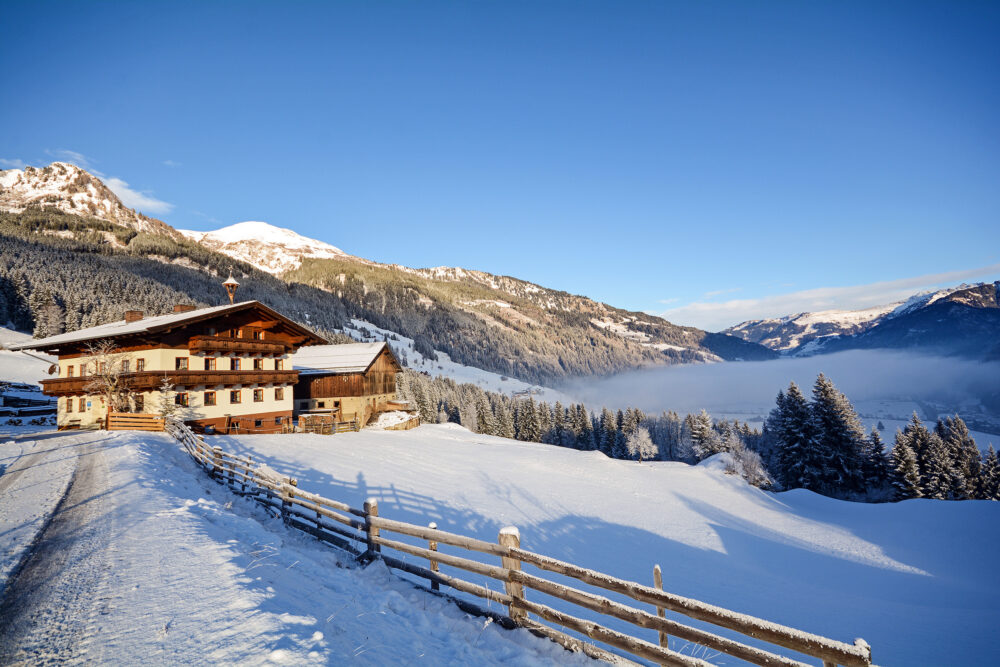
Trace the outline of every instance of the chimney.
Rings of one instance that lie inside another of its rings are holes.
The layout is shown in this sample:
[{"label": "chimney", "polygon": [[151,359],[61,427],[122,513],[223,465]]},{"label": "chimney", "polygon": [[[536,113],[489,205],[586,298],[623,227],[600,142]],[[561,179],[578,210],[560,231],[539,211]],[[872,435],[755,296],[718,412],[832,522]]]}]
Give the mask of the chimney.
[{"label": "chimney", "polygon": [[143,319],[144,315],[144,312],[140,310],[130,310],[125,312],[125,322],[128,323],[135,322]]},{"label": "chimney", "polygon": [[189,304],[176,304],[173,308],[173,313],[183,313],[192,311],[196,309],[195,305]]}]

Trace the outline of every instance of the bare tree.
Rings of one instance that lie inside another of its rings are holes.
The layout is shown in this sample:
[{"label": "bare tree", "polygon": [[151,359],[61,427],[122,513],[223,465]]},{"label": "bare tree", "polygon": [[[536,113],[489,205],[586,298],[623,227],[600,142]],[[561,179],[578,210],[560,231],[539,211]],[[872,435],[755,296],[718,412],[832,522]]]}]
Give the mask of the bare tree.
[{"label": "bare tree", "polygon": [[84,368],[89,381],[83,386],[86,393],[101,396],[112,411],[129,412],[132,408],[132,395],[130,379],[130,356],[118,348],[111,339],[102,339],[87,344],[87,357]]}]

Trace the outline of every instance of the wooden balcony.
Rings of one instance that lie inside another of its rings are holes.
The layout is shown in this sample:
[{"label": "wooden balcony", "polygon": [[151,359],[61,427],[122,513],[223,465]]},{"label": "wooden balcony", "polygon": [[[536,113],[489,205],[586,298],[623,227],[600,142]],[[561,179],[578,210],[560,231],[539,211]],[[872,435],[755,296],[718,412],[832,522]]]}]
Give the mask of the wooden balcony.
[{"label": "wooden balcony", "polygon": [[[249,386],[270,384],[279,385],[296,384],[299,372],[294,370],[270,371],[206,371],[188,370],[186,371],[149,371],[130,373],[122,375],[131,391],[155,391],[159,389],[165,375],[176,386],[193,387],[198,385],[231,387],[237,385]],[[90,377],[61,378],[42,380],[43,392],[50,396],[64,396],[83,395],[88,393],[85,388],[94,378]]]},{"label": "wooden balcony", "polygon": [[223,337],[206,335],[192,336],[189,342],[189,350],[191,354],[206,353],[264,355],[284,355],[287,351],[285,344],[278,342],[271,342],[260,340],[253,340],[242,338]]}]

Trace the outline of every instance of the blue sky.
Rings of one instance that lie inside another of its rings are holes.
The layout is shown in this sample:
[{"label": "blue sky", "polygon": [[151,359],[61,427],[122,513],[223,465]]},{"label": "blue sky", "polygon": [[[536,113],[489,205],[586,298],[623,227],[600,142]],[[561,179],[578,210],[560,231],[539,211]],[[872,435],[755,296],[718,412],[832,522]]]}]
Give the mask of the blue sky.
[{"label": "blue sky", "polygon": [[571,2],[210,3],[4,3],[0,25],[0,57],[6,102],[0,109],[0,167],[66,160],[97,170],[141,210],[181,228],[208,230],[245,220],[264,220],[372,259],[415,266],[458,265],[504,274],[712,329],[752,317],[819,308],[869,305],[938,284],[1000,278],[1000,39],[1000,4],[956,2]]}]

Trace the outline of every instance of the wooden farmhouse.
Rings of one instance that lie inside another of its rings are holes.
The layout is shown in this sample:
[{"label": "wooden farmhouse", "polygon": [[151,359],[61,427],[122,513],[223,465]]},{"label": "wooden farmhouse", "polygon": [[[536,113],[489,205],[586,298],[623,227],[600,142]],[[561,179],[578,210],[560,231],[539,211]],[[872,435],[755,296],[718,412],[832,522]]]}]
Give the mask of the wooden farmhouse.
[{"label": "wooden farmhouse", "polygon": [[331,414],[336,422],[354,421],[363,426],[374,413],[393,408],[396,397],[396,377],[403,369],[387,342],[331,345],[319,345],[301,348],[292,356],[292,363],[299,376],[294,393],[296,414]]},{"label": "wooden farmhouse", "polygon": [[58,357],[58,377],[42,381],[43,392],[58,399],[58,424],[60,428],[102,425],[110,412],[158,413],[165,398],[180,419],[191,425],[217,432],[279,432],[291,426],[293,415],[293,388],[300,374],[290,366],[290,355],[302,346],[324,344],[328,341],[255,300],[201,309],[185,305],[175,306],[172,314],[147,317],[140,311],[128,311],[124,320],[24,343],[11,349],[43,351]]}]

